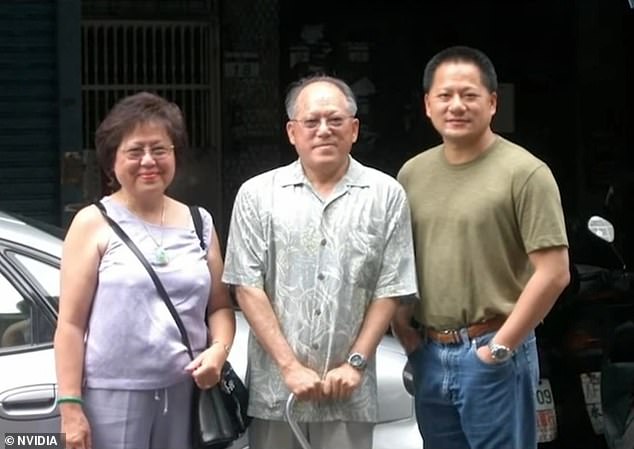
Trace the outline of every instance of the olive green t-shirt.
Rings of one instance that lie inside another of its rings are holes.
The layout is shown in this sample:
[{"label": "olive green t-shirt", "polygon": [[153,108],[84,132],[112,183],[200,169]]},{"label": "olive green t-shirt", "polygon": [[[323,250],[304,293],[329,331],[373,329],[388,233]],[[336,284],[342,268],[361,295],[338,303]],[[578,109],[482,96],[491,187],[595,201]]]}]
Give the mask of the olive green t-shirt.
[{"label": "olive green t-shirt", "polygon": [[498,136],[489,149],[476,159],[465,164],[451,165],[445,160],[442,145],[423,152],[406,162],[398,174],[398,179],[406,190],[411,208],[419,289],[421,301],[416,317],[425,325],[439,329],[459,327],[499,314],[509,314],[532,273],[528,253],[540,249],[568,245],[558,187],[547,165],[524,149]]}]

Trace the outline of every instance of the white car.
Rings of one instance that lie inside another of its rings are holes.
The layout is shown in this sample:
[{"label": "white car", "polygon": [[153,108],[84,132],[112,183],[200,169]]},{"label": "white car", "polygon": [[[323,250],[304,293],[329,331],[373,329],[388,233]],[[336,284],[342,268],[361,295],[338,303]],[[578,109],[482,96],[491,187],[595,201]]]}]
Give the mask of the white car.
[{"label": "white car", "polygon": [[[0,433],[39,432],[59,432],[59,414],[56,404],[56,383],[52,342],[55,327],[57,304],[59,296],[59,264],[61,253],[62,233],[60,229],[0,212]],[[374,432],[374,449],[422,449],[422,443],[414,415],[413,398],[406,390],[404,381],[412,381],[404,372],[407,359],[401,347],[393,337],[386,335],[380,345],[377,354],[379,401],[379,421]],[[246,353],[248,326],[241,313],[237,312],[237,333],[229,359],[238,374],[244,376],[247,364]],[[248,448],[245,436],[232,445],[233,449]]]}]

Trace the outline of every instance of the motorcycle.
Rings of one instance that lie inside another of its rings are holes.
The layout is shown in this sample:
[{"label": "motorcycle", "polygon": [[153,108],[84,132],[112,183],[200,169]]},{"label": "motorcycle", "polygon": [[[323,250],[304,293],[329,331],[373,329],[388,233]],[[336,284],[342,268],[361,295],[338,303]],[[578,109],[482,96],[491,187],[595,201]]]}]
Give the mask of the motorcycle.
[{"label": "motorcycle", "polygon": [[[540,448],[616,449],[613,436],[615,425],[610,425],[605,436],[606,422],[614,423],[613,416],[604,416],[604,389],[611,387],[604,377],[606,372],[610,372],[610,378],[615,378],[622,374],[623,370],[614,373],[614,347],[623,346],[623,335],[615,331],[634,322],[634,283],[632,273],[628,272],[622,257],[613,245],[615,234],[613,225],[607,220],[598,216],[592,216],[587,223],[588,237],[597,239],[610,248],[618,263],[619,268],[607,268],[603,266],[580,264],[571,264],[571,284],[562,294],[542,324],[537,328],[538,346],[542,378],[537,393],[538,413],[537,417]],[[634,349],[630,346],[624,351],[634,355]],[[627,384],[628,378],[621,381]]]}]

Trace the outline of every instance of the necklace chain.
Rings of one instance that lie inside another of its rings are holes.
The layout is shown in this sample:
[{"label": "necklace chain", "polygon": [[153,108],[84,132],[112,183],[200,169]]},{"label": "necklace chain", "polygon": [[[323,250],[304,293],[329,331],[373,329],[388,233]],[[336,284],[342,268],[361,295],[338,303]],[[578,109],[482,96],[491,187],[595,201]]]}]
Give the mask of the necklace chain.
[{"label": "necklace chain", "polygon": [[160,225],[161,229],[160,238],[160,242],[156,240],[146,225],[144,220],[141,220],[142,225],[144,228],[147,234],[156,246],[153,257],[153,261],[152,261],[154,265],[163,266],[167,265],[169,261],[169,258],[165,249],[163,246],[163,241],[165,209],[165,201],[163,200],[161,212]]}]

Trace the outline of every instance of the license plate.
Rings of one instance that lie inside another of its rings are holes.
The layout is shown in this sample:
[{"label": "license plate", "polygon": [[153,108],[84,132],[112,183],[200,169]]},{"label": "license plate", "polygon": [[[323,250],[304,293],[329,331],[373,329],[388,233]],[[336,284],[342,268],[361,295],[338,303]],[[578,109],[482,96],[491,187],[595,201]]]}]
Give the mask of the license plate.
[{"label": "license plate", "polygon": [[540,379],[539,382],[536,393],[537,413],[537,435],[539,443],[549,442],[555,440],[557,436],[557,423],[554,399],[549,379]]},{"label": "license plate", "polygon": [[580,378],[587,412],[593,428],[594,433],[598,435],[604,433],[604,428],[603,415],[601,401],[601,373],[599,372],[580,373]]}]

